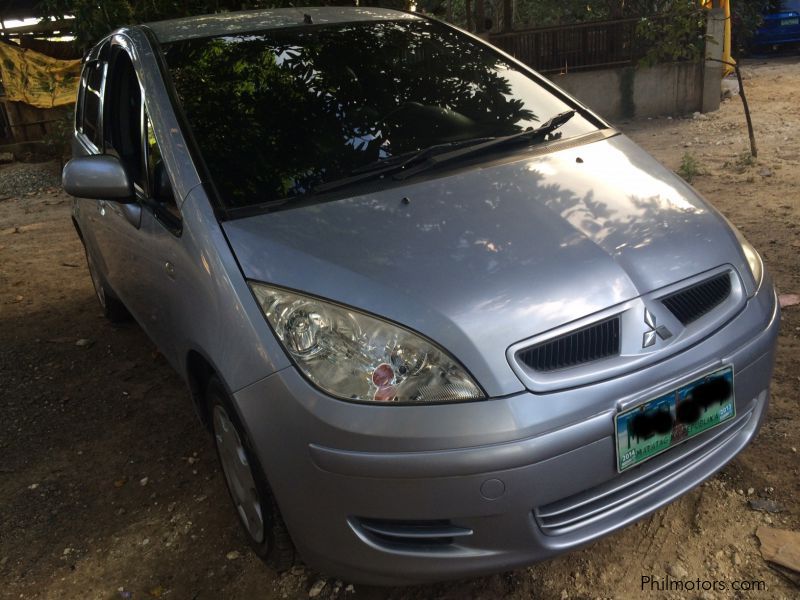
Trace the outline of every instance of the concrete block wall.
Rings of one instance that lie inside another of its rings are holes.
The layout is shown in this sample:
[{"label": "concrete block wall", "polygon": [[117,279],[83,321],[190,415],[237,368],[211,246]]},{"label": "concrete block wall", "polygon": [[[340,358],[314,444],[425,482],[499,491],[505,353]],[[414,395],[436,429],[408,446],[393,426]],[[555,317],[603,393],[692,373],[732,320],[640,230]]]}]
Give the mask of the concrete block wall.
[{"label": "concrete block wall", "polygon": [[614,69],[547,75],[552,81],[605,118],[612,120],[654,116],[688,114],[696,111],[709,112],[719,109],[723,66],[720,61],[722,57],[725,25],[725,17],[722,9],[716,8],[707,12],[705,60],[697,63],[678,63],[660,64],[649,67],[631,66]]},{"label": "concrete block wall", "polygon": [[703,63],[671,63],[645,67],[626,67],[614,69],[547,75],[553,82],[603,117],[612,120],[640,117],[687,114],[703,110],[704,67]]}]

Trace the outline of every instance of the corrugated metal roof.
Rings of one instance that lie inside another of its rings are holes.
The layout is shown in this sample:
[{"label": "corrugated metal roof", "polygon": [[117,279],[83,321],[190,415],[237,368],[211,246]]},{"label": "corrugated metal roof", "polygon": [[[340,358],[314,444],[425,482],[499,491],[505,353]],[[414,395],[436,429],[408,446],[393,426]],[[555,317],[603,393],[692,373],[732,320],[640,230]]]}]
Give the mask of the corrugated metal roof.
[{"label": "corrugated metal roof", "polygon": [[5,20],[17,20],[39,16],[35,7],[39,0],[0,0],[0,19]]}]

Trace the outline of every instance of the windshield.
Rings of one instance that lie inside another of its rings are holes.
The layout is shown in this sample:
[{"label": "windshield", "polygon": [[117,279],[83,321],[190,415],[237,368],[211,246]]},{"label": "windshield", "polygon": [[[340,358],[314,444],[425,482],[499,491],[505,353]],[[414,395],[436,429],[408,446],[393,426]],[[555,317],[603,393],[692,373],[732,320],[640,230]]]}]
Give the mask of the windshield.
[{"label": "windshield", "polygon": [[[324,183],[344,178],[368,165],[435,145],[513,134],[539,125],[570,107],[490,50],[437,22],[423,21],[371,22],[302,27],[182,41],[167,45],[164,51],[178,97],[223,204],[230,208],[305,197]],[[563,138],[590,132],[596,127],[577,115],[561,128]]]}]

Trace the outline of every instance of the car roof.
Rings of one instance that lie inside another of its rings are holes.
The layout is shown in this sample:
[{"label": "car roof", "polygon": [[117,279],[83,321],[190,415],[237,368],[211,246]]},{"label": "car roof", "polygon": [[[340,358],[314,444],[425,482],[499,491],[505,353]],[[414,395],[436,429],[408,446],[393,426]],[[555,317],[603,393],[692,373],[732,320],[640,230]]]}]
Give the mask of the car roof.
[{"label": "car roof", "polygon": [[420,18],[409,13],[388,9],[368,7],[301,7],[292,8],[240,11],[173,19],[144,24],[156,35],[159,42],[166,43],[190,39],[297,26],[308,26],[306,14],[313,24],[322,24],[390,20],[410,20]]}]

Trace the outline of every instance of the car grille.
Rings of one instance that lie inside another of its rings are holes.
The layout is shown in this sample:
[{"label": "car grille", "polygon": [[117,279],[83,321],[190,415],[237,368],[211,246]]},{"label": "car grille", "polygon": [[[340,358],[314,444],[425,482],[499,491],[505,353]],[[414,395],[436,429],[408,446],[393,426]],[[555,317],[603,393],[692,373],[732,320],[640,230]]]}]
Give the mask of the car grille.
[{"label": "car grille", "polygon": [[731,281],[728,273],[723,273],[665,297],[660,300],[673,315],[685,326],[696,320],[713,309],[724,301],[729,295],[731,291]]},{"label": "car grille", "polygon": [[536,371],[551,371],[567,368],[612,356],[619,354],[620,346],[620,316],[616,316],[548,341],[522,350],[517,353],[518,360]]}]

